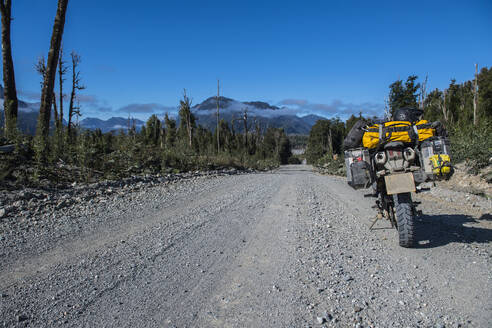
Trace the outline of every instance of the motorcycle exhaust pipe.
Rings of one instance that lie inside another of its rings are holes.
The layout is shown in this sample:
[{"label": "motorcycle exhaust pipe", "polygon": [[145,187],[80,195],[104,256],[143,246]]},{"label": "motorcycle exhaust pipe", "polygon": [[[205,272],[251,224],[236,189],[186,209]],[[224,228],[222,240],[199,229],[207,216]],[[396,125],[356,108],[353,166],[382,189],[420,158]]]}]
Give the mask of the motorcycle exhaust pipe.
[{"label": "motorcycle exhaust pipe", "polygon": [[375,157],[375,160],[376,164],[382,165],[386,163],[387,159],[385,152],[378,152]]},{"label": "motorcycle exhaust pipe", "polygon": [[411,148],[406,148],[403,153],[404,159],[409,162],[413,161],[415,158],[415,151]]}]

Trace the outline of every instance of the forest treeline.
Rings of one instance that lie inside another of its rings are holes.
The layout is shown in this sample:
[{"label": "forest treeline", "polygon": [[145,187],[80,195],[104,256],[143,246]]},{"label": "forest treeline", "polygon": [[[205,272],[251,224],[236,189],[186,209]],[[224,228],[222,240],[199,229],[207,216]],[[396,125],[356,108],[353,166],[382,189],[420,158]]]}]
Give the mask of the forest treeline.
[{"label": "forest treeline", "polygon": [[[482,168],[488,165],[492,155],[492,68],[483,67],[480,71],[476,70],[475,79],[458,84],[453,78],[448,87],[443,90],[437,89],[427,92],[427,76],[422,82],[418,82],[418,77],[414,75],[408,77],[406,81],[398,80],[390,85],[387,103],[386,113],[381,113],[380,117],[386,116],[390,117],[396,109],[404,107],[411,107],[423,109],[423,118],[429,121],[439,121],[443,123],[451,140],[452,156],[455,163],[468,161],[471,171],[476,173]],[[335,157],[340,161],[343,153],[342,144],[344,138],[355,122],[361,119],[369,121],[376,118],[360,116],[353,115],[344,122],[338,118],[318,121],[311,130],[306,151],[306,157],[309,163],[321,165],[331,163]]]}]

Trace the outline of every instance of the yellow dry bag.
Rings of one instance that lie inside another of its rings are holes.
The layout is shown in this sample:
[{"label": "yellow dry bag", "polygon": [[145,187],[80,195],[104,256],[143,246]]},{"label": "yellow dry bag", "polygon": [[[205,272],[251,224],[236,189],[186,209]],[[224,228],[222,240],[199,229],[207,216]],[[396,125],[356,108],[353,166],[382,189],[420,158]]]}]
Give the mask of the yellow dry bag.
[{"label": "yellow dry bag", "polygon": [[422,141],[435,135],[435,129],[425,120],[421,120],[414,125],[410,122],[406,121],[394,121],[386,122],[383,124],[375,124],[369,127],[363,135],[362,141],[363,147],[371,149],[377,147],[381,142],[388,143],[386,142],[399,141],[405,143],[411,143],[417,141]]}]

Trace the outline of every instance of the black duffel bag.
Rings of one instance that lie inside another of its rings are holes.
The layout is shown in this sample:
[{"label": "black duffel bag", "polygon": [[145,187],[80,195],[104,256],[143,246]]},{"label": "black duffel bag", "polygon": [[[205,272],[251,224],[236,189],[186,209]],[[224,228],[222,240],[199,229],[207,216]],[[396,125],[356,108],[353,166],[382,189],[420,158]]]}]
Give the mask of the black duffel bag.
[{"label": "black duffel bag", "polygon": [[345,150],[350,149],[361,147],[362,143],[363,133],[364,135],[364,129],[368,124],[365,120],[361,119],[354,124],[354,125],[351,129],[346,137],[343,142],[343,147]]}]

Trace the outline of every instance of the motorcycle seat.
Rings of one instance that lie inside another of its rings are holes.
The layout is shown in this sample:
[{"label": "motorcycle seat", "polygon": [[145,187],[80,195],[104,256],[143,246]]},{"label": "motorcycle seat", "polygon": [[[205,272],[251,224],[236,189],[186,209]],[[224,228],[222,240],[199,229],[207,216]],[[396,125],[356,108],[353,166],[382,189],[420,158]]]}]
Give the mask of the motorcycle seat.
[{"label": "motorcycle seat", "polygon": [[394,142],[390,142],[384,145],[384,149],[401,148],[405,147],[404,146],[404,143],[397,141],[392,141]]}]

